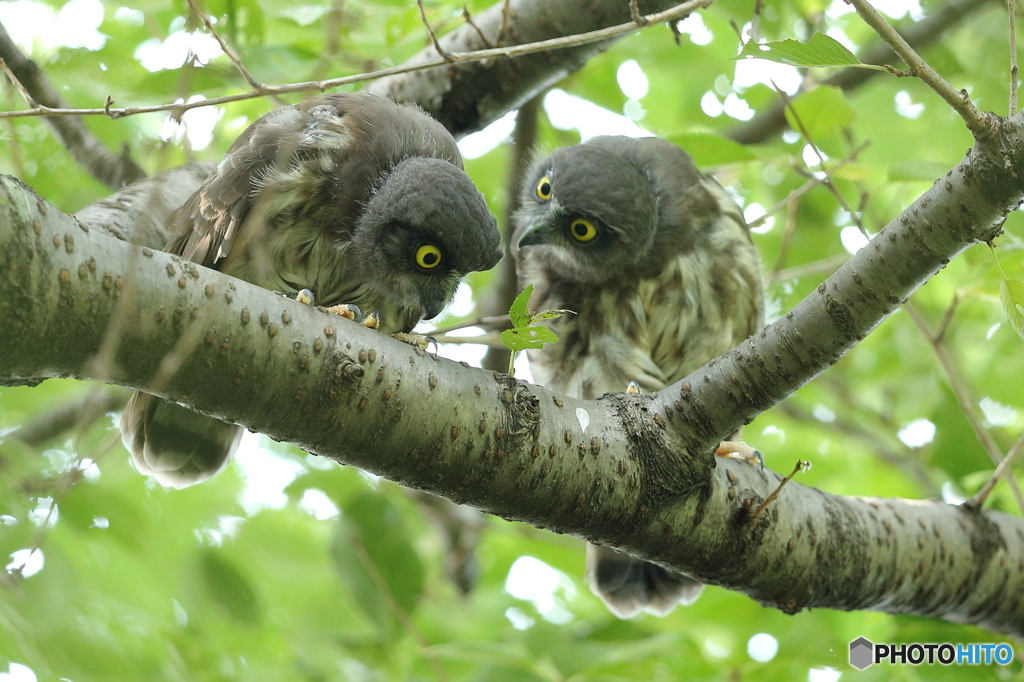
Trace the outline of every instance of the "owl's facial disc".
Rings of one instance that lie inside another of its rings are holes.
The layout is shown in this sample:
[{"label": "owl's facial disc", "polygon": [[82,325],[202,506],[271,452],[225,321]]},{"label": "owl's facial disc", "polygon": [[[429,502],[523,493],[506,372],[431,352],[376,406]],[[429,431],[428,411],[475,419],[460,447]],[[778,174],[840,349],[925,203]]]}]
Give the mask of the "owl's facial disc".
[{"label": "owl's facial disc", "polygon": [[482,196],[463,171],[447,161],[431,158],[410,158],[394,167],[371,197],[358,221],[351,243],[354,251],[362,256],[364,275],[373,289],[383,292],[397,304],[408,310],[418,308],[422,317],[430,318],[438,315],[453,297],[461,277],[468,272],[489,269],[501,259],[502,251],[496,221],[489,212]]}]

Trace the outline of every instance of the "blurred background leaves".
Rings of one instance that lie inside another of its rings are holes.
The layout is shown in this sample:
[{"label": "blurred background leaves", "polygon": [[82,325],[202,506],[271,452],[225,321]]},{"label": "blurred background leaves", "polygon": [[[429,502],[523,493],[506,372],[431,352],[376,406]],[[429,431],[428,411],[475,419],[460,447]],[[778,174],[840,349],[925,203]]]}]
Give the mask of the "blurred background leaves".
[{"label": "blurred background leaves", "polygon": [[[133,472],[116,430],[117,409],[27,445],[15,431],[94,388],[71,380],[50,380],[36,387],[0,388],[0,556],[8,567],[0,585],[0,672],[13,680],[588,680],[857,679],[1009,679],[1022,669],[911,667],[854,672],[846,663],[848,642],[859,636],[886,642],[997,641],[989,632],[930,619],[861,612],[813,611],[789,617],[714,586],[695,604],[666,617],[622,622],[612,617],[582,583],[583,542],[490,517],[474,551],[476,585],[467,595],[446,577],[446,536],[420,503],[393,484],[249,434],[237,462],[209,483],[181,491],[166,491]],[[623,39],[546,95],[539,113],[538,155],[586,135],[647,130],[683,145],[738,198],[751,222],[780,207],[754,228],[768,283],[770,318],[777,318],[814,289],[840,262],[960,159],[972,142],[959,119],[920,82],[881,75],[851,92],[825,86],[794,99],[794,110],[821,154],[793,131],[743,147],[727,138],[729,131],[773,104],[777,88],[793,93],[807,75],[789,67],[729,60],[740,50],[736,31],[750,21],[751,3],[725,0],[682,22],[679,46],[662,26]],[[801,481],[836,494],[957,499],[980,488],[993,468],[952,389],[959,388],[1004,452],[1024,427],[1024,352],[999,303],[1000,277],[986,246],[970,248],[911,299],[931,330],[944,326],[941,343],[957,369],[953,380],[937,361],[932,344],[901,310],[823,376],[746,428],[743,437],[764,452],[767,466],[787,472],[798,458],[814,462]],[[99,107],[109,93],[119,105],[156,104],[233,93],[247,86],[183,3],[17,0],[0,3],[0,21],[73,106]],[[278,83],[342,75],[402,62],[428,43],[416,9],[410,2],[214,0],[204,6],[257,80]],[[115,151],[124,145],[150,174],[194,158],[216,160],[245,126],[273,105],[257,99],[190,111],[180,123],[163,114],[86,121],[92,131]],[[1007,18],[999,4],[981,3],[921,54],[983,109],[1006,114],[1008,71]],[[0,120],[0,172],[16,175],[64,211],[72,212],[109,192],[78,167],[39,119]],[[857,52],[874,38],[841,1],[767,0],[760,20],[764,39],[805,38],[824,31]],[[511,119],[465,145],[467,169],[499,217],[506,210]],[[1024,279],[1021,213],[1013,212],[996,247],[1008,279]],[[491,274],[472,277],[442,325],[470,319]],[[461,22],[462,2],[427,1],[427,16],[441,34]],[[898,25],[908,25],[943,2],[878,3]],[[442,354],[479,363],[482,346],[442,346]],[[1002,484],[989,503],[1010,513],[1021,513]],[[3,87],[0,108],[23,108],[16,91]],[[488,0],[472,0],[470,12],[484,10]]]}]

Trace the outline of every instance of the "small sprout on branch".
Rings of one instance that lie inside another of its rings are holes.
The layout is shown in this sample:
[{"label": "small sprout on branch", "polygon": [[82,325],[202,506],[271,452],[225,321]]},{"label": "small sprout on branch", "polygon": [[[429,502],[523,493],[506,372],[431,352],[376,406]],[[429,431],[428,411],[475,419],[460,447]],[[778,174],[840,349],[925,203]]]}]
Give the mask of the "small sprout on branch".
[{"label": "small sprout on branch", "polygon": [[534,285],[528,285],[515,299],[509,311],[509,315],[513,328],[501,332],[499,339],[511,350],[508,373],[510,377],[514,376],[514,362],[517,355],[520,351],[530,349],[540,349],[546,344],[559,341],[557,335],[545,326],[535,325],[538,321],[548,319],[555,319],[567,313],[574,313],[568,310],[544,310],[534,314],[529,313],[527,307]]},{"label": "small sprout on branch", "polygon": [[805,472],[811,468],[811,462],[802,460],[798,460],[793,471],[781,481],[777,487],[761,504],[749,517],[751,521],[757,518],[766,508],[772,501],[774,501],[785,485],[798,473],[802,471]]}]

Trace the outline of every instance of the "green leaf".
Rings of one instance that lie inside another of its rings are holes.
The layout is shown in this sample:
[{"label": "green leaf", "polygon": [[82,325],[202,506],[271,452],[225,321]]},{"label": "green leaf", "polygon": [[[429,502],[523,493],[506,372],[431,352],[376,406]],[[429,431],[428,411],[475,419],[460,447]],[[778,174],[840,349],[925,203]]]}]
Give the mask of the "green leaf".
[{"label": "green leaf", "polygon": [[515,299],[509,311],[510,319],[514,327],[524,327],[529,325],[531,321],[531,317],[527,309],[528,303],[533,290],[533,284],[526,286]]},{"label": "green leaf", "polygon": [[332,555],[344,583],[362,609],[379,627],[385,638],[391,639],[400,632],[398,611],[408,614],[414,610],[424,588],[424,568],[409,539],[406,529],[397,509],[385,496],[377,492],[367,491],[355,497],[344,507],[332,548]]},{"label": "green leaf", "polygon": [[922,181],[931,182],[945,174],[948,169],[948,165],[933,162],[917,160],[908,160],[891,164],[888,169],[888,180],[893,181]]},{"label": "green leaf", "polygon": [[796,117],[811,140],[817,141],[840,131],[854,120],[854,110],[847,102],[841,90],[833,86],[822,86],[793,100],[791,108],[786,109],[786,119],[793,130],[800,131],[801,127],[797,122]]},{"label": "green leaf", "polygon": [[510,349],[516,352],[529,349],[541,349],[544,344],[556,342],[558,338],[549,328],[540,326],[531,326],[505,330],[500,335],[500,340]]},{"label": "green leaf", "polygon": [[698,167],[712,166],[756,159],[756,155],[747,147],[722,136],[711,132],[689,132],[670,136],[668,139],[688,152]]},{"label": "green leaf", "polygon": [[822,33],[815,33],[806,44],[792,39],[765,43],[747,42],[740,54],[731,59],[736,60],[752,57],[800,67],[858,67],[884,71],[884,67],[862,63],[848,49],[832,38]]},{"label": "green leaf", "polygon": [[237,621],[254,625],[259,624],[261,612],[258,596],[249,582],[219,551],[208,549],[202,553],[200,566],[202,575],[211,599],[225,608],[229,615]]},{"label": "green leaf", "polygon": [[1009,322],[1018,335],[1024,338],[1024,282],[1017,280],[1004,280],[1000,284],[1000,299]]}]

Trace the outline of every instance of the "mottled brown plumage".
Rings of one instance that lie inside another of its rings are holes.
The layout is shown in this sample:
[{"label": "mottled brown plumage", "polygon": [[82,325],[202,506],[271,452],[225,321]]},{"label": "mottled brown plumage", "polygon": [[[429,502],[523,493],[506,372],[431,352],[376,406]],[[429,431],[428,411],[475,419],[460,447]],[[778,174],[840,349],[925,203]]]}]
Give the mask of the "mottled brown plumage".
[{"label": "mottled brown plumage", "polygon": [[[501,257],[500,235],[481,195],[464,172],[455,140],[439,123],[414,106],[400,105],[368,93],[322,95],[272,112],[255,122],[235,141],[216,171],[171,219],[172,239],[165,250],[269,289],[292,294],[309,288],[320,305],[353,304],[378,314],[380,332],[408,332],[422,318],[436,316],[451,299],[463,274],[493,267]],[[121,430],[137,468],[169,487],[184,487],[208,478],[227,466],[242,430],[143,393],[136,393],[122,415]]]},{"label": "mottled brown plumage", "polygon": [[[683,149],[657,138],[598,137],[578,146],[557,150],[539,164],[525,183],[513,241],[521,286],[535,285],[531,309],[568,309],[577,312],[549,322],[561,341],[529,353],[531,372],[538,383],[572,396],[591,400],[609,392],[621,392],[634,380],[645,392],[661,390],[743,341],[763,325],[763,303],[758,259],[739,207],[714,179],[699,172]],[[588,574],[593,589],[619,617],[630,617],[643,610],[662,615],[679,603],[691,603],[703,587],[695,580],[606,547],[588,547]]]}]

